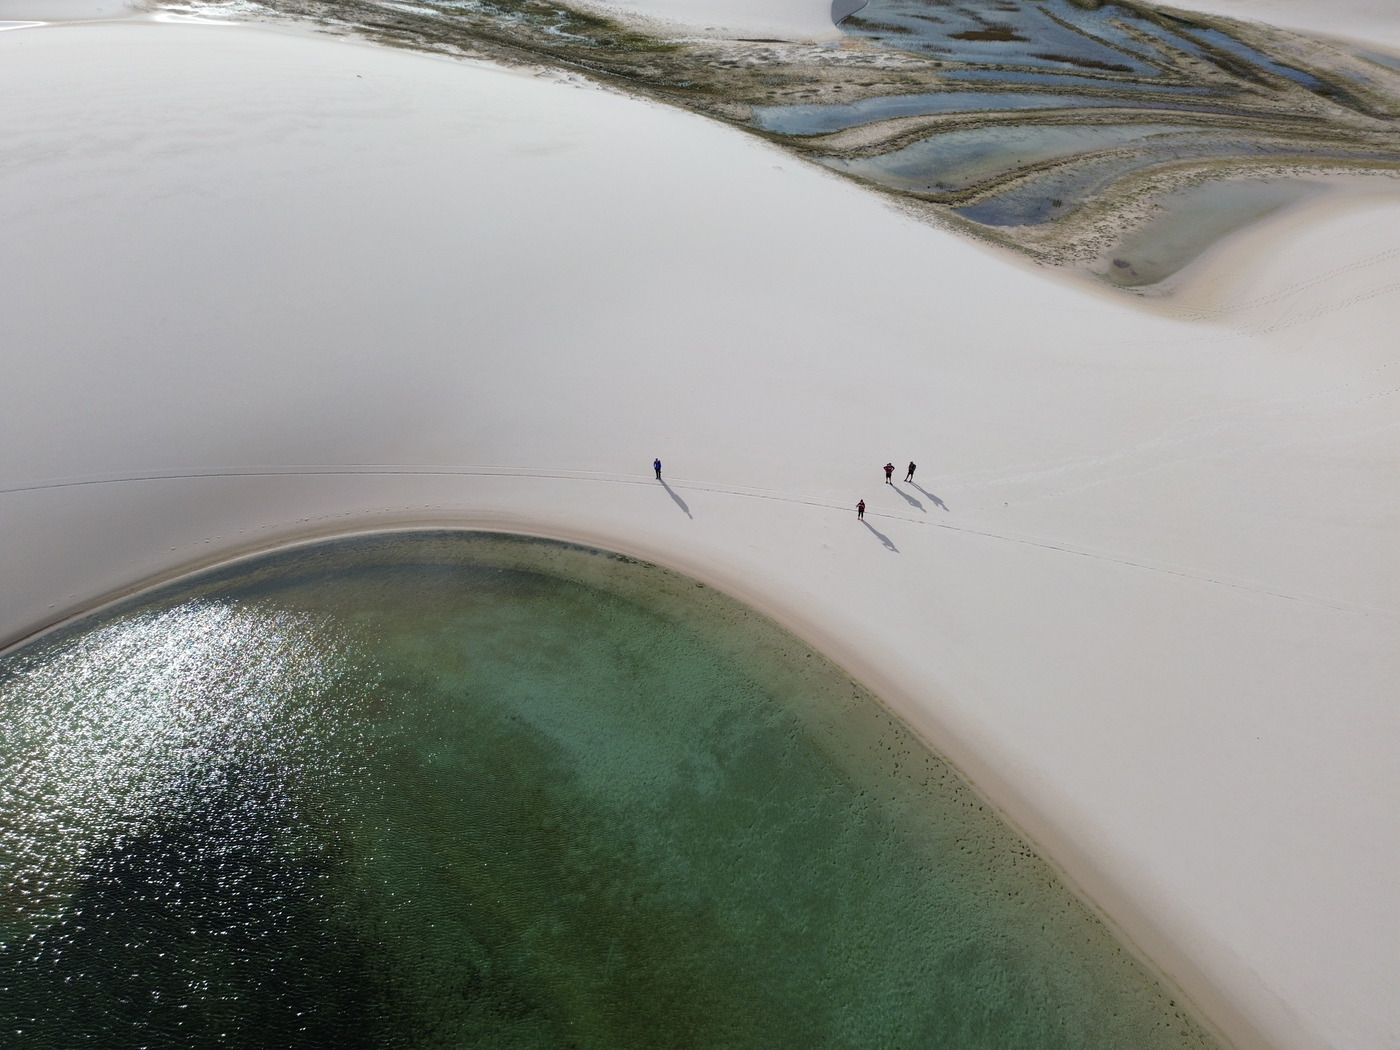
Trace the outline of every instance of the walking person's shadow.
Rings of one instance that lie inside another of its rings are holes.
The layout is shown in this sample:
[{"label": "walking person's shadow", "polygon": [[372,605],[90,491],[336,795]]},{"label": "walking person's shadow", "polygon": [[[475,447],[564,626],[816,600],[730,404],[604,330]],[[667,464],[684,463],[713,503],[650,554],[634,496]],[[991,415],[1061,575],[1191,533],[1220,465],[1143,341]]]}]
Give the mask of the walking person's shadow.
[{"label": "walking person's shadow", "polygon": [[685,501],[670,487],[664,479],[658,478],[663,487],[680,509],[689,517],[693,520],[693,515]]},{"label": "walking person's shadow", "polygon": [[938,507],[947,512],[949,509],[942,499],[929,492],[917,483],[911,481],[910,484]]},{"label": "walking person's shadow", "polygon": [[898,549],[889,537],[874,528],[868,521],[861,519],[861,523],[880,541],[887,550],[895,553],[899,553]]}]

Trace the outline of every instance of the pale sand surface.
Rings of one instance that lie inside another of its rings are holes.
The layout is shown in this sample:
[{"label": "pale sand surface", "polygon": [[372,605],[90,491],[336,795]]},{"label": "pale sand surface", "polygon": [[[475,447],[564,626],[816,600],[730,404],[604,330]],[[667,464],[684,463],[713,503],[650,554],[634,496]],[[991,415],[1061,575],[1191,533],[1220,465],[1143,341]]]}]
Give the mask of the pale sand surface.
[{"label": "pale sand surface", "polygon": [[61,22],[117,19],[131,16],[138,6],[135,0],[0,0],[0,25],[8,21],[21,22]]},{"label": "pale sand surface", "polygon": [[1174,0],[1163,7],[1217,14],[1248,21],[1257,21],[1312,34],[1369,42],[1400,51],[1400,6],[1393,0],[1235,0]]},{"label": "pale sand surface", "polygon": [[[0,638],[10,640],[143,579],[298,536],[416,521],[514,528],[627,550],[711,579],[795,627],[875,689],[952,757],[1243,1047],[1400,1047],[1400,836],[1395,835],[1400,664],[1400,369],[1392,331],[1400,292],[1400,205],[1372,199],[1237,238],[1203,264],[1219,275],[1181,299],[1177,318],[1081,289],[896,214],[857,188],[702,119],[546,78],[264,29],[131,23],[26,29],[0,34],[0,92],[26,104],[0,109],[1,340],[9,367],[0,394],[0,516],[4,529]],[[878,466],[914,458],[918,486],[885,487]],[[649,476],[659,454],[673,495]]]}]

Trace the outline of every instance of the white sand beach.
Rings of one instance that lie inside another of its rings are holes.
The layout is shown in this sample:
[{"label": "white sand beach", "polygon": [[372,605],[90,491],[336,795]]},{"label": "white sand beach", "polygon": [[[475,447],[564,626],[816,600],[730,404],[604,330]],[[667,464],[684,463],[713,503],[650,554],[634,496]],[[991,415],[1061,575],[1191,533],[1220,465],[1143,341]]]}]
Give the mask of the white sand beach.
[{"label": "white sand beach", "polygon": [[[1308,207],[1233,238],[1196,266],[1180,299],[1149,305],[1094,291],[904,216],[850,184],[731,129],[560,76],[532,74],[261,27],[164,24],[140,20],[49,25],[0,33],[0,133],[0,338],[9,366],[0,394],[0,517],[4,531],[0,640],[7,643],[145,582],[301,537],[422,523],[512,529],[622,549],[706,578],[791,626],[881,695],[978,784],[1239,1048],[1366,1050],[1400,1047],[1400,836],[1394,834],[1400,740],[1400,367],[1392,331],[1400,304],[1400,198],[1384,187]],[[885,461],[918,463],[914,484],[884,485]]]}]

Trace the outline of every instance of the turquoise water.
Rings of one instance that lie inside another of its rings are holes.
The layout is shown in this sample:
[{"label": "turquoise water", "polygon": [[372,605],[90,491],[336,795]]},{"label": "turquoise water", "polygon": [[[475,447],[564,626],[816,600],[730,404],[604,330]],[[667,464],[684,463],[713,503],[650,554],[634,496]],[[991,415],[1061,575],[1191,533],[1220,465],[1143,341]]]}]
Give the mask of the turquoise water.
[{"label": "turquoise water", "polygon": [[983,800],[857,684],[755,612],[681,575],[602,552],[544,541],[469,533],[413,533],[336,541],[265,556],[138,599],[10,654],[0,662],[0,1039],[8,1047],[712,1047],[1183,1048],[1215,1045]]}]

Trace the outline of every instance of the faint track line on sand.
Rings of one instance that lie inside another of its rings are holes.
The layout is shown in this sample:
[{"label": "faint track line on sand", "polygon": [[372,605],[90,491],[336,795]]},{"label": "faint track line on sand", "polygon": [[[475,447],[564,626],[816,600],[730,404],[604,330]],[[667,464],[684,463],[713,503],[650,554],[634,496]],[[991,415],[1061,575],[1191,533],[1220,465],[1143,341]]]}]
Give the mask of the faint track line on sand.
[{"label": "faint track line on sand", "polygon": [[[42,481],[0,487],[0,495],[148,482],[253,478],[362,477],[434,477],[455,478],[488,477],[573,481],[648,486],[656,484],[651,476],[595,471],[478,466],[450,467],[346,465],[335,467],[300,466],[283,468],[255,467],[165,472],[138,472]],[[898,511],[877,513],[879,517],[925,528],[933,528],[1047,550],[1270,597],[1355,614],[1400,620],[1400,613],[1384,608],[1320,597],[1293,594],[1263,586],[1115,556],[1074,545],[950,523]],[[832,498],[774,490],[696,482],[676,481],[675,487],[686,491],[715,493],[846,512],[852,508]]]}]

